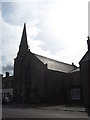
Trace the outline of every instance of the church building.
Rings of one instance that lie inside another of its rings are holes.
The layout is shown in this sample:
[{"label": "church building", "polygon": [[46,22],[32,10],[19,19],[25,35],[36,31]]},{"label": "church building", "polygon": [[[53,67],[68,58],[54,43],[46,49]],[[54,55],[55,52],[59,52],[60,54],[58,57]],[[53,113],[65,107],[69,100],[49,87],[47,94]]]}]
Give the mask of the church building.
[{"label": "church building", "polygon": [[80,78],[80,68],[77,67],[73,64],[69,64],[54,60],[43,56],[32,53],[28,47],[27,35],[26,30],[26,26],[24,23],[24,26],[21,41],[19,46],[19,50],[15,59],[14,60],[14,71],[13,90],[13,97],[14,101],[21,102],[28,102],[35,103],[48,102],[52,103],[55,102],[59,103],[74,102],[72,101],[80,102],[83,100],[82,97],[81,76]]}]

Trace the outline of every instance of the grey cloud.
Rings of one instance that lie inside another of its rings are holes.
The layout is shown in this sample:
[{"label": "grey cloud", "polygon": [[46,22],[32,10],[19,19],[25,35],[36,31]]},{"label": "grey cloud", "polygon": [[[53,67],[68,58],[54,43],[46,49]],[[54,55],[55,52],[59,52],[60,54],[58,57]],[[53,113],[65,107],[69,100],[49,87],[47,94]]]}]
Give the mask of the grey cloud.
[{"label": "grey cloud", "polygon": [[10,72],[10,74],[13,70],[13,65],[9,65],[9,64],[5,66],[2,66],[2,71],[3,73],[8,72]]},{"label": "grey cloud", "polygon": [[3,2],[2,9],[2,15],[5,22],[12,24],[18,25],[22,25],[24,22],[28,22],[33,21],[37,19],[43,19],[44,16],[45,18],[45,14],[47,14],[49,6],[51,2],[49,1],[46,2],[46,0],[37,0],[34,2],[33,3],[32,0],[31,1],[30,3],[30,1],[28,2]]},{"label": "grey cloud", "polygon": [[36,39],[38,38],[39,40],[44,41],[45,44],[42,46],[41,46],[43,50],[49,50],[53,52],[53,54],[57,51],[59,51],[65,49],[65,45],[63,43],[62,39],[58,38],[56,35],[52,34],[52,33],[49,29],[48,31],[48,26],[47,28],[46,24],[43,23],[45,22],[41,22],[38,26],[39,28],[41,25],[41,30],[42,30],[40,35],[39,33],[36,37],[36,38],[34,36],[34,39]]}]

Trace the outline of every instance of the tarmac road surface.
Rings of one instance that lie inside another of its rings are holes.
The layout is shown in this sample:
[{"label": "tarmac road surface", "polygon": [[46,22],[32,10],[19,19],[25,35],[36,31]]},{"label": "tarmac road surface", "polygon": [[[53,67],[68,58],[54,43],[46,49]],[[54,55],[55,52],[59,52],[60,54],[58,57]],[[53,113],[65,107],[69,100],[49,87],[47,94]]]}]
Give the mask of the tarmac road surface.
[{"label": "tarmac road surface", "polygon": [[2,112],[2,117],[5,118],[88,118],[88,116],[86,112],[82,112],[72,111],[68,111],[54,110],[45,110],[41,109],[29,108],[21,108],[7,107],[3,107]]}]

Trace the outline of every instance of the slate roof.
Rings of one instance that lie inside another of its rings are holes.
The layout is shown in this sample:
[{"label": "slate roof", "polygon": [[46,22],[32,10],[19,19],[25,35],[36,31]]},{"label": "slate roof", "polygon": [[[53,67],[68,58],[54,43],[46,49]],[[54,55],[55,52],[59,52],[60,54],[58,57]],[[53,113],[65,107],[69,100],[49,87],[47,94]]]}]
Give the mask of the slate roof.
[{"label": "slate roof", "polygon": [[80,70],[79,66],[78,68],[69,72],[69,73],[73,73],[81,71]]},{"label": "slate roof", "polygon": [[47,64],[47,67],[48,69],[58,71],[67,73],[71,71],[76,69],[77,67],[75,65],[71,65],[66,63],[60,62],[56,60],[54,60],[50,58],[45,57],[40,55],[35,54],[36,57],[45,64]]}]

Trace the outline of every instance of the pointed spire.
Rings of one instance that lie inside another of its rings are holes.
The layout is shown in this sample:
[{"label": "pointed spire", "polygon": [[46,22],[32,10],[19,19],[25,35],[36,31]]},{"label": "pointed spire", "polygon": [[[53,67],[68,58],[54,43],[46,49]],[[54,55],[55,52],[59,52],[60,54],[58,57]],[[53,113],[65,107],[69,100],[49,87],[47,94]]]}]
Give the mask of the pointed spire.
[{"label": "pointed spire", "polygon": [[25,54],[28,50],[27,35],[26,30],[26,23],[24,23],[24,26],[22,35],[20,44],[19,49],[18,55],[22,56],[26,55]]},{"label": "pointed spire", "polygon": [[20,46],[21,49],[23,47],[26,48],[28,47],[27,38],[26,27],[26,23],[24,23],[24,26],[22,36]]}]

